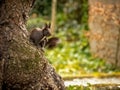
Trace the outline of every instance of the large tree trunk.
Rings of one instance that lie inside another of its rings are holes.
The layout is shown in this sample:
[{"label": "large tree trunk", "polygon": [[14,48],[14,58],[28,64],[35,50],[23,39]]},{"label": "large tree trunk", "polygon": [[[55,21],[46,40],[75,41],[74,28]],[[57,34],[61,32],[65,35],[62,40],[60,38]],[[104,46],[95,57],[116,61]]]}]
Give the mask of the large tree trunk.
[{"label": "large tree trunk", "polygon": [[89,25],[91,33],[90,40],[90,44],[92,53],[95,54],[95,55],[105,59],[109,62],[115,65],[120,67],[120,0],[89,0],[89,7],[90,5],[89,12]]},{"label": "large tree trunk", "polygon": [[38,49],[32,45],[29,41],[29,34],[27,30],[26,29],[25,25],[27,17],[32,5],[35,0],[0,0],[0,90],[64,90],[64,86],[63,81],[60,76],[56,74],[54,70],[48,62],[46,58],[45,59],[44,54],[41,50],[42,49]]}]

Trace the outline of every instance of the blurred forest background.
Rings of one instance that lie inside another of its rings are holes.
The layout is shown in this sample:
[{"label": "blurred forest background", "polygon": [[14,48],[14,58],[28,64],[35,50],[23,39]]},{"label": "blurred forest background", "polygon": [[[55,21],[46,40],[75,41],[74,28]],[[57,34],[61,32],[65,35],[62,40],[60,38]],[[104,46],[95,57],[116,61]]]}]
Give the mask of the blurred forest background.
[{"label": "blurred forest background", "polygon": [[[55,29],[54,31],[53,29],[53,36],[58,37],[60,40],[60,42],[55,48],[49,49],[46,48],[45,51],[46,56],[51,64],[53,65],[56,70],[61,76],[65,77],[69,77],[74,76],[74,77],[79,76],[87,76],[88,74],[91,75],[91,74],[97,76],[101,75],[102,73],[106,74],[110,74],[119,73],[119,68],[116,69],[115,66],[108,63],[104,60],[99,58],[95,56],[92,56],[90,52],[90,48],[88,38],[89,31],[88,24],[88,0],[58,0],[57,2],[56,11],[56,15],[54,15],[55,20],[56,20],[54,25]],[[36,27],[41,27],[46,23],[47,23],[51,22],[52,12],[52,0],[36,0],[36,2],[32,11],[30,14],[30,17],[28,21],[27,26],[28,30],[31,30]]]}]

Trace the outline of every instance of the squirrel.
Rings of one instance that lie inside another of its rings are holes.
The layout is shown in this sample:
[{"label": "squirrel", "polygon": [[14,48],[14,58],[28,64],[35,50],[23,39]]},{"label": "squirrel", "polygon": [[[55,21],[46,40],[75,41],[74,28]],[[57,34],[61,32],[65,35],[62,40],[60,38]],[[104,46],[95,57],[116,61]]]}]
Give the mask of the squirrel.
[{"label": "squirrel", "polygon": [[47,37],[51,36],[50,27],[50,23],[49,25],[45,24],[45,27],[43,29],[39,28],[36,28],[31,31],[30,35],[30,39],[35,45],[35,46],[39,47],[40,45],[41,48],[45,46],[45,44],[47,41]]},{"label": "squirrel", "polygon": [[47,37],[51,36],[50,27],[50,23],[49,25],[45,24],[45,26],[42,30],[41,28],[36,28],[31,31],[30,36],[30,41],[32,41],[33,42],[35,46],[40,47],[43,49],[44,47],[48,47],[46,48],[51,49],[55,47],[60,43],[60,39],[57,37],[52,37],[48,39],[47,38]]}]

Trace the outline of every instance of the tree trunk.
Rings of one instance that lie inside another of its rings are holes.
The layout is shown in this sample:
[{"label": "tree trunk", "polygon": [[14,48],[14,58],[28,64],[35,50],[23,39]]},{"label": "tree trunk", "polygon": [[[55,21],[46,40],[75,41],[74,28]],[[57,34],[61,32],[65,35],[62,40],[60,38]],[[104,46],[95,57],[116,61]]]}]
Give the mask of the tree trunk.
[{"label": "tree trunk", "polygon": [[89,0],[89,19],[90,35],[91,33],[90,38],[90,44],[92,53],[96,55],[94,56],[98,56],[117,66],[120,67],[120,0]]},{"label": "tree trunk", "polygon": [[56,12],[57,4],[57,0],[52,0],[52,7],[51,12],[52,10],[51,19],[51,31],[53,35],[54,35],[56,23]]},{"label": "tree trunk", "polygon": [[46,58],[44,56],[44,52],[41,51],[41,49],[37,49],[35,46],[34,47],[30,41],[29,43],[29,34],[27,30],[26,31],[26,26],[25,26],[28,15],[29,12],[35,0],[0,0],[0,90],[64,90],[64,86],[63,81],[59,75],[57,75],[55,71],[48,62]]}]

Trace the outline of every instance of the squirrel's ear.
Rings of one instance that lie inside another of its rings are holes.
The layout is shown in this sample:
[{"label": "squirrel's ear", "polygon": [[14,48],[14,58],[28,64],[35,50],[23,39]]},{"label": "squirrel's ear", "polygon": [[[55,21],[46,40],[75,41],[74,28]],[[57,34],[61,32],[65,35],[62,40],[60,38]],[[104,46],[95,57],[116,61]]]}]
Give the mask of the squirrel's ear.
[{"label": "squirrel's ear", "polygon": [[46,29],[48,26],[46,22],[45,25],[44,29]]},{"label": "squirrel's ear", "polygon": [[49,24],[45,23],[45,25],[44,29],[50,28],[51,26],[50,22]]},{"label": "squirrel's ear", "polygon": [[48,26],[46,22],[45,25],[46,29]]},{"label": "squirrel's ear", "polygon": [[51,27],[51,23],[49,23],[48,26],[49,29]]}]

